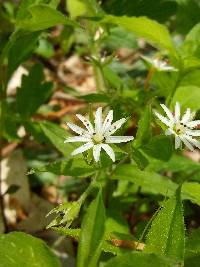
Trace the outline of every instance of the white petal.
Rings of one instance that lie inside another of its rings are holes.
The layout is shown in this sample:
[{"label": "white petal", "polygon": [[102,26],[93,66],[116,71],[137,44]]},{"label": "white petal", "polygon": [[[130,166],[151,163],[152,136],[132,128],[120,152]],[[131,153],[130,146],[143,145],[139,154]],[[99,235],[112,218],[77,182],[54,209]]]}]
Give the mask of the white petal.
[{"label": "white petal", "polygon": [[187,108],[186,112],[185,113],[182,118],[181,122],[184,124],[186,124],[190,119],[191,112],[190,108]]},{"label": "white petal", "polygon": [[165,130],[165,135],[171,135],[176,133],[171,129],[169,128]]},{"label": "white petal", "polygon": [[113,110],[110,110],[107,115],[104,121],[103,126],[102,132],[104,133],[105,132],[109,129],[107,128],[110,128],[113,118]]},{"label": "white petal", "polygon": [[200,125],[200,120],[197,120],[189,122],[185,125],[188,127],[193,128],[199,125]]},{"label": "white petal", "polygon": [[169,127],[173,126],[172,125],[172,123],[166,118],[157,112],[155,111],[154,113],[161,121],[162,122]]},{"label": "white petal", "polygon": [[95,115],[95,132],[97,133],[102,131],[102,107],[99,107],[96,112]]},{"label": "white petal", "polygon": [[90,121],[86,118],[80,114],[76,114],[76,115],[80,121],[84,124],[87,129],[89,133],[93,134],[94,133],[94,129]]},{"label": "white petal", "polygon": [[186,146],[187,148],[188,146],[189,150],[194,151],[194,149],[192,145],[190,143],[184,136],[180,136],[180,138]]},{"label": "white petal", "polygon": [[195,146],[200,149],[200,142],[195,139],[193,139],[193,138],[186,135],[185,138],[191,143]]},{"label": "white petal", "polygon": [[187,135],[194,136],[200,136],[200,130],[186,130],[185,132]]},{"label": "white petal", "polygon": [[175,136],[175,149],[176,149],[180,148],[181,144],[181,138],[180,140],[179,136]]},{"label": "white petal", "polygon": [[179,122],[180,118],[180,106],[179,102],[176,102],[175,109],[175,116],[176,122]]},{"label": "white petal", "polygon": [[76,155],[85,151],[88,150],[94,146],[95,145],[91,142],[89,142],[85,144],[74,150],[71,154],[72,155]]},{"label": "white petal", "polygon": [[106,144],[103,144],[101,145],[102,147],[108,155],[112,160],[114,163],[115,161],[115,155],[113,150],[110,146]]},{"label": "white petal", "polygon": [[179,70],[171,66],[165,66],[160,70],[165,71],[175,71],[175,72]]},{"label": "white petal", "polygon": [[164,104],[160,104],[163,109],[170,120],[170,121],[174,122],[174,117],[172,113]]},{"label": "white petal", "polygon": [[104,134],[105,138],[106,137],[111,135],[119,129],[126,121],[126,119],[124,118],[121,119],[113,123],[107,130]]},{"label": "white petal", "polygon": [[110,136],[106,138],[105,142],[108,143],[119,143],[126,142],[130,141],[134,139],[134,137],[130,136]]},{"label": "white petal", "polygon": [[101,148],[101,144],[97,145],[94,145],[93,150],[93,155],[96,162],[98,162],[100,157]]},{"label": "white petal", "polygon": [[90,137],[89,132],[88,132],[80,127],[72,123],[67,123],[67,126],[73,131],[80,135],[85,135],[86,137]]},{"label": "white petal", "polygon": [[74,136],[76,137],[68,137],[64,142],[64,143],[73,142],[87,142],[91,141],[91,139],[86,137],[78,136]]}]

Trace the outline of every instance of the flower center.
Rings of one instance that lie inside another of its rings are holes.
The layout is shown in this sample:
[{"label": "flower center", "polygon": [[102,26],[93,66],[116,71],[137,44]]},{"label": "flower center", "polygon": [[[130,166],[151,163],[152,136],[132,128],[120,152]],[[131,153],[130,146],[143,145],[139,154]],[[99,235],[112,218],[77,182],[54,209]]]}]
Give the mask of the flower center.
[{"label": "flower center", "polygon": [[99,144],[100,142],[101,144],[104,139],[104,136],[100,133],[96,133],[93,135],[93,139],[94,143]]},{"label": "flower center", "polygon": [[185,129],[184,125],[183,125],[179,123],[177,123],[175,127],[175,130],[177,134],[184,134],[185,133]]}]

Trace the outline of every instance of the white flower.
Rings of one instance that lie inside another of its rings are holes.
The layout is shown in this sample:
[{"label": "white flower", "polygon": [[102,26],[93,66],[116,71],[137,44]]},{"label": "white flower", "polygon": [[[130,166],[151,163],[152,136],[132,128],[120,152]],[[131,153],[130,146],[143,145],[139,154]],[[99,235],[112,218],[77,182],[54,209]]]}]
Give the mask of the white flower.
[{"label": "white flower", "polygon": [[167,64],[167,62],[159,59],[155,58],[154,59],[143,56],[140,57],[145,60],[147,62],[151,64],[156,70],[161,71],[177,71],[179,70],[174,67]]},{"label": "white flower", "polygon": [[200,149],[200,142],[194,138],[192,137],[196,137],[200,136],[200,130],[193,129],[199,125],[200,125],[200,120],[192,120],[194,116],[194,115],[188,107],[184,114],[181,118],[180,109],[180,105],[177,101],[175,107],[175,112],[173,113],[163,104],[161,104],[161,106],[165,112],[167,116],[167,117],[162,116],[162,115],[155,111],[155,114],[168,128],[165,132],[166,135],[175,135],[175,149],[177,149],[181,147],[182,142],[192,151],[194,151],[194,147],[196,147]]},{"label": "white flower", "polygon": [[113,162],[115,161],[115,155],[113,149],[107,144],[114,143],[119,143],[131,141],[135,137],[129,136],[111,136],[125,123],[126,119],[124,118],[112,123],[113,119],[113,110],[109,111],[104,121],[102,117],[102,109],[103,108],[99,107],[96,112],[95,116],[94,127],[90,121],[86,118],[79,114],[75,114],[81,122],[82,122],[86,129],[84,129],[72,123],[67,123],[68,127],[76,133],[80,135],[79,136],[67,138],[64,142],[86,142],[86,143],[73,151],[71,155],[76,155],[83,152],[93,148],[93,155],[96,162],[98,162],[100,158],[100,153],[102,148],[106,152]]}]

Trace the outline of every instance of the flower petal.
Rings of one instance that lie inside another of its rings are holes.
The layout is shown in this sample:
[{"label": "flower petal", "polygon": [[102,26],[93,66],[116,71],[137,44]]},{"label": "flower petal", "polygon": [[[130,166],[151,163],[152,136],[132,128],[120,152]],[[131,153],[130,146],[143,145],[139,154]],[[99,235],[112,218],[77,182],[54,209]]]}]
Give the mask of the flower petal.
[{"label": "flower petal", "polygon": [[95,145],[91,142],[89,142],[85,144],[74,150],[71,154],[72,155],[76,155],[83,152],[88,150],[94,146]]},{"label": "flower petal", "polygon": [[80,135],[84,135],[86,137],[90,137],[89,132],[88,132],[80,127],[72,123],[67,123],[67,126],[73,131]]},{"label": "flower petal", "polygon": [[185,124],[190,120],[191,112],[190,108],[187,108],[186,112],[185,113],[182,118],[181,122],[184,124]]},{"label": "flower petal", "polygon": [[194,139],[191,137],[186,135],[185,138],[191,143],[195,146],[200,149],[200,142],[195,139]]},{"label": "flower petal", "polygon": [[105,138],[106,137],[111,135],[119,129],[126,121],[126,119],[124,118],[121,119],[113,123],[107,130],[104,134]]},{"label": "flower petal", "polygon": [[82,122],[87,129],[89,133],[93,134],[94,133],[94,129],[90,121],[86,118],[80,114],[76,114],[77,118]]},{"label": "flower petal", "polygon": [[112,160],[114,163],[115,161],[115,155],[113,150],[110,146],[106,144],[103,144],[101,145],[102,147],[108,155]]},{"label": "flower petal", "polygon": [[154,114],[158,117],[159,120],[169,127],[173,126],[172,125],[172,123],[166,118],[159,113],[155,111],[154,110]]},{"label": "flower petal", "polygon": [[179,136],[175,136],[175,149],[177,149],[181,147],[181,138],[180,140]]},{"label": "flower petal", "polygon": [[107,143],[119,143],[126,142],[130,141],[134,139],[134,137],[130,136],[108,136],[105,141]]},{"label": "flower petal", "polygon": [[190,149],[188,150],[194,151],[194,149],[192,145],[190,143],[185,137],[184,134],[183,136],[179,136],[180,138],[186,146],[188,148]]},{"label": "flower petal", "polygon": [[198,126],[199,124],[200,126],[200,120],[196,120],[194,121],[189,122],[185,125],[188,127],[193,128]]},{"label": "flower petal", "polygon": [[165,130],[165,135],[170,135],[174,134],[175,136],[175,132],[170,128],[169,128]]},{"label": "flower petal", "polygon": [[186,130],[185,132],[187,135],[194,136],[200,136],[200,130]]},{"label": "flower petal", "polygon": [[179,102],[176,102],[175,109],[175,116],[176,122],[179,122],[180,120],[180,106]]},{"label": "flower petal", "polygon": [[102,107],[99,107],[96,112],[95,115],[95,132],[97,133],[102,131]]},{"label": "flower petal", "polygon": [[102,132],[104,133],[105,132],[109,129],[107,128],[110,128],[113,118],[113,110],[110,110],[107,115],[104,121],[103,126]]},{"label": "flower petal", "polygon": [[101,144],[97,144],[99,145],[94,145],[93,150],[93,156],[96,162],[98,162],[100,158],[101,146]]},{"label": "flower petal", "polygon": [[164,104],[160,104],[160,105],[163,109],[170,120],[170,121],[174,122],[174,117],[172,113]]},{"label": "flower petal", "polygon": [[78,136],[74,136],[76,137],[68,137],[64,142],[64,143],[73,142],[87,142],[91,141],[91,139],[86,137]]}]

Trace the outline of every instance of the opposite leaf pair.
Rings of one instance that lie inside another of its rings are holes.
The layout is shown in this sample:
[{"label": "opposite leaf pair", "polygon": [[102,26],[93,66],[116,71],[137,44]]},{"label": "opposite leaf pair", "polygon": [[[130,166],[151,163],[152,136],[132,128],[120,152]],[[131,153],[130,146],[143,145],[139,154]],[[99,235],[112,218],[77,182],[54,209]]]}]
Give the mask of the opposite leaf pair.
[{"label": "opposite leaf pair", "polygon": [[[97,163],[100,159],[100,153],[102,149],[106,152],[113,162],[115,161],[115,154],[113,150],[109,144],[113,143],[118,143],[127,142],[132,140],[135,138],[132,136],[112,136],[126,121],[125,117],[113,123],[113,110],[109,111],[104,121],[102,117],[102,107],[99,107],[95,114],[95,118],[94,125],[86,118],[79,114],[76,115],[84,125],[87,129],[84,129],[72,123],[67,123],[68,127],[80,136],[66,138],[65,142],[85,142],[85,144],[74,150],[71,155],[76,155],[84,152],[92,148],[93,150],[93,157]],[[161,104],[161,106],[167,115],[167,118],[155,111],[155,115],[169,128],[165,132],[166,135],[175,135],[175,147],[176,149],[181,147],[181,141],[192,151],[194,150],[193,146],[200,148],[200,143],[195,139],[191,137],[196,136],[200,136],[200,131],[192,129],[196,127],[200,124],[200,120],[192,121],[194,116],[188,108],[182,118],[180,118],[180,106],[177,101],[174,115],[165,105]]]}]

